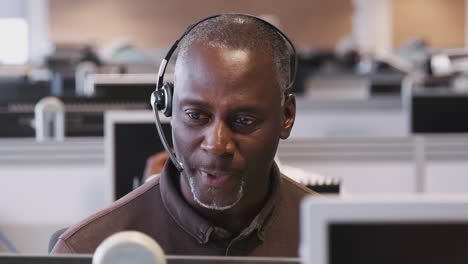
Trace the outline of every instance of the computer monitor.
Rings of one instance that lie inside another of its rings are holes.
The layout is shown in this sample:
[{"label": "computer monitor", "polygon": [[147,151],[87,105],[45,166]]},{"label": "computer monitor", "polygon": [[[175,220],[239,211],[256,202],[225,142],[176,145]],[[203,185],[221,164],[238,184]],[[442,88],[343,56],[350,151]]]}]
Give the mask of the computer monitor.
[{"label": "computer monitor", "polygon": [[425,263],[440,263],[449,264],[468,263],[468,252],[466,248],[468,244],[468,196],[462,197],[452,197],[410,196],[400,198],[367,196],[359,198],[306,198],[301,207],[301,237],[300,252],[302,263],[307,264],[352,264],[397,263],[404,264]]},{"label": "computer monitor", "polygon": [[119,102],[147,102],[149,106],[149,99],[151,94],[155,89],[155,83],[104,83],[102,84],[95,84],[95,98],[100,98],[104,99],[108,101]]},{"label": "computer monitor", "polygon": [[468,133],[468,93],[456,93],[442,90],[439,90],[415,92],[411,95],[410,108],[410,125],[411,133]]},{"label": "computer monitor", "polygon": [[[84,86],[84,90],[83,93],[89,96],[100,99],[105,99],[106,101],[119,102],[143,102],[149,104],[149,100],[151,93],[155,90],[157,78],[156,74],[92,74]],[[168,75],[168,79],[172,79],[172,75]]]},{"label": "computer monitor", "polygon": [[47,81],[31,81],[24,77],[8,77],[0,76],[0,109],[9,106],[7,105],[23,102],[33,102],[35,103],[44,97],[50,95],[50,83]]},{"label": "computer monitor", "polygon": [[72,255],[54,256],[40,255],[42,256],[36,255],[26,255],[0,254],[0,264],[92,264],[92,255]]},{"label": "computer monitor", "polygon": [[401,93],[401,87],[402,81],[404,77],[404,74],[395,70],[392,70],[388,72],[376,73],[369,75],[369,94],[371,97],[388,96],[399,96]]},{"label": "computer monitor", "polygon": [[[166,256],[167,264],[298,264],[300,263],[298,258],[278,258],[256,257],[234,257],[212,256]],[[92,264],[92,255],[64,255],[50,256],[16,255],[4,255],[0,254],[0,264]],[[133,264],[138,264],[138,262],[134,262]]]},{"label": "computer monitor", "polygon": [[[109,111],[105,113],[105,155],[107,172],[113,185],[114,192],[110,200],[115,200],[122,197],[131,191],[138,185],[142,178],[146,163],[148,157],[164,150],[162,143],[159,138],[154,121],[154,114],[150,111]],[[169,119],[161,117],[162,127],[170,144],[172,145],[171,129]]]}]

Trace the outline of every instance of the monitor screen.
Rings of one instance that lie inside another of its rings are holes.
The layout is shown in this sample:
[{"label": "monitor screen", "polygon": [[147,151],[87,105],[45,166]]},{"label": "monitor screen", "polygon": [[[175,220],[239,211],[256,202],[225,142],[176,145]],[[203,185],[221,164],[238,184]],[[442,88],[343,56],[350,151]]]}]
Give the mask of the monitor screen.
[{"label": "monitor screen", "polygon": [[[142,179],[146,163],[147,157],[165,150],[159,138],[154,122],[130,123],[126,123],[122,121],[114,123],[114,167],[115,199],[119,199],[134,189],[134,182],[138,182]],[[172,145],[171,128],[169,123],[163,123],[162,127],[171,146]]]},{"label": "monitor screen", "polygon": [[52,256],[39,256],[29,255],[31,256],[25,255],[4,255],[0,254],[0,264],[92,264],[92,257],[89,255],[82,255]]},{"label": "monitor screen", "polygon": [[5,107],[9,105],[17,103],[26,102],[35,104],[37,102],[42,98],[48,96],[50,93],[49,89],[50,83],[46,81],[30,81],[25,78],[20,77],[16,78],[8,78],[2,77],[0,80],[0,108]]},{"label": "monitor screen", "polygon": [[95,84],[95,97],[105,99],[108,101],[119,102],[147,102],[149,106],[151,93],[155,90],[155,83],[101,83],[99,84]]},{"label": "monitor screen", "polygon": [[462,223],[370,223],[332,223],[328,225],[328,254],[330,264],[351,264],[355,263],[364,264],[388,264],[392,263],[409,264],[421,263],[428,264],[449,264],[468,263],[468,251],[466,247],[468,244],[468,222]]},{"label": "monitor screen", "polygon": [[410,124],[412,133],[468,133],[468,94],[459,95],[414,95],[412,98],[411,122]]}]

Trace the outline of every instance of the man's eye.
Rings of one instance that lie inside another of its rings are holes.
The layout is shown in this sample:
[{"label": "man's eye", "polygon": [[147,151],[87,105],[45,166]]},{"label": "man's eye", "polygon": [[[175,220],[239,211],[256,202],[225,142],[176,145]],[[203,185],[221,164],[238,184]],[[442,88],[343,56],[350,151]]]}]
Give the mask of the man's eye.
[{"label": "man's eye", "polygon": [[241,116],[235,119],[235,123],[239,125],[245,126],[249,126],[255,123],[255,119],[247,117]]},{"label": "man's eye", "polygon": [[191,119],[197,120],[200,119],[200,115],[201,117],[200,113],[193,112],[189,112],[185,114]]},{"label": "man's eye", "polygon": [[206,114],[201,113],[197,111],[186,111],[185,114],[186,120],[189,122],[198,124],[206,122],[210,119],[209,118]]}]

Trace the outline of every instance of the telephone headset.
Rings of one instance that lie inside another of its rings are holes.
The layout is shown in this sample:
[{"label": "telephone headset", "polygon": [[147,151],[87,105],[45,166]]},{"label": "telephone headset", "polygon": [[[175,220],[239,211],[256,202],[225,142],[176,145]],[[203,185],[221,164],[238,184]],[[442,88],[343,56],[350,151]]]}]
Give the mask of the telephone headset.
[{"label": "telephone headset", "polygon": [[[223,16],[222,14],[207,17],[189,26],[183,34],[175,41],[162,61],[159,68],[157,82],[155,91],[151,95],[151,104],[155,117],[155,122],[158,133],[165,149],[168,154],[170,159],[173,163],[179,172],[183,171],[184,167],[183,163],[179,161],[171,150],[163,131],[159,117],[158,111],[161,111],[166,117],[170,117],[172,113],[172,103],[174,88],[174,83],[164,82],[164,76],[169,60],[178,46],[179,42],[193,30],[198,25],[208,20]],[[289,45],[291,49],[290,54],[291,69],[290,80],[286,90],[287,91],[292,87],[297,71],[297,56],[295,47],[289,38],[279,29],[270,23],[262,19],[253,16],[241,14],[228,14],[231,15],[241,15],[246,17],[255,19],[265,24],[275,30]]]}]

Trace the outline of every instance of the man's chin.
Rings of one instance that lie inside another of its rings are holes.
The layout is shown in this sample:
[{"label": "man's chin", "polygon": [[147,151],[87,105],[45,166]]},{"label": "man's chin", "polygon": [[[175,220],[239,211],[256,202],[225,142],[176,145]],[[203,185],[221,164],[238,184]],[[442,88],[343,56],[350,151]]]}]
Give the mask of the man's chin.
[{"label": "man's chin", "polygon": [[210,185],[202,184],[193,177],[189,177],[189,183],[191,192],[196,203],[205,208],[220,211],[229,209],[235,206],[242,198],[244,194],[244,189],[245,181],[242,179],[241,181],[235,189],[237,189],[230,194],[227,194],[224,188],[218,188]]},{"label": "man's chin", "polygon": [[207,209],[215,210],[218,211],[222,211],[230,209],[234,207],[240,200],[240,199],[233,201],[235,202],[229,203],[219,203],[219,204],[215,201],[213,200],[208,203],[206,203],[197,198],[196,194],[195,196],[194,194],[194,200],[201,206]]}]

